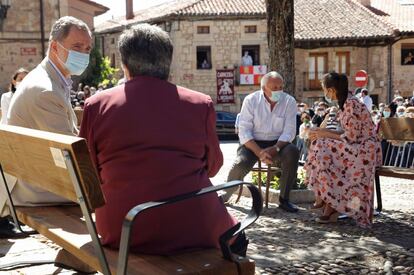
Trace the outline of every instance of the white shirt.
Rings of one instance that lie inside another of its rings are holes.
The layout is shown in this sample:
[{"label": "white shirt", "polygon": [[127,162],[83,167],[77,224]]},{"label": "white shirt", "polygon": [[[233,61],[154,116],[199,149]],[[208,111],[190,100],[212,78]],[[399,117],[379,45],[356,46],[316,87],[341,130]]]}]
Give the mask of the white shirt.
[{"label": "white shirt", "polygon": [[370,112],[372,111],[372,108],[373,102],[370,96],[366,95],[368,96],[362,97],[362,101]]},{"label": "white shirt", "polygon": [[2,116],[1,119],[1,124],[7,124],[7,114],[10,104],[13,94],[10,90],[9,92],[2,94],[1,99],[1,112]]},{"label": "white shirt", "polygon": [[240,114],[239,125],[239,135],[240,143],[244,144],[250,140],[256,140],[267,141],[278,140],[286,142],[290,142],[296,137],[296,115],[297,111],[295,98],[285,93],[283,95],[272,111],[270,104],[266,99],[262,90],[259,90],[247,96],[244,100]]},{"label": "white shirt", "polygon": [[249,55],[246,56],[246,55],[242,57],[242,65],[245,66],[249,66],[253,65],[253,61],[251,56]]}]

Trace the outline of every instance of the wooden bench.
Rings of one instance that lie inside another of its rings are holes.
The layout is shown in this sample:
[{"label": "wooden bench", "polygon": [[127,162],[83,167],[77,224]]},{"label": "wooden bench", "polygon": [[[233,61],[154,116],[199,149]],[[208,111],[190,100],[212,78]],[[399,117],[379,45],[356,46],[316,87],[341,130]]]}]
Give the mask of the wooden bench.
[{"label": "wooden bench", "polygon": [[382,141],[383,149],[383,161],[382,166],[376,168],[375,181],[377,201],[377,211],[382,211],[382,204],[380,180],[380,176],[408,179],[414,180],[414,118],[387,118],[380,121],[380,132],[384,140]]},{"label": "wooden bench", "polygon": [[[40,187],[77,203],[71,206],[23,207],[14,207],[12,197],[8,196],[8,204],[16,224],[18,220],[31,227],[57,244],[88,265],[105,274],[254,274],[255,266],[252,260],[232,254],[229,247],[229,240],[257,219],[262,209],[262,198],[257,188],[250,184],[238,181],[210,187],[186,194],[156,202],[150,202],[139,205],[130,210],[125,218],[122,229],[121,244],[119,252],[102,246],[96,231],[93,215],[94,210],[105,203],[101,189],[97,171],[92,162],[84,139],[80,138],[12,126],[0,125],[0,171],[4,178],[3,171],[36,186]],[[244,220],[223,234],[220,238],[221,251],[217,249],[208,249],[195,251],[172,256],[158,256],[129,254],[129,241],[133,223],[138,214],[149,209],[162,206],[220,190],[238,186],[246,184],[252,194],[253,202],[251,211]]]}]

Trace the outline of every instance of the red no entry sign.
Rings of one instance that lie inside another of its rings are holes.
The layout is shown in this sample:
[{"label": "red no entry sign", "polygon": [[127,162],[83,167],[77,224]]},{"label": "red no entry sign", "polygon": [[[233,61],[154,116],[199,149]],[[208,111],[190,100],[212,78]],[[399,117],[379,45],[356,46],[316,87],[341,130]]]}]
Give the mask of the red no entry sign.
[{"label": "red no entry sign", "polygon": [[355,79],[355,85],[358,87],[363,87],[367,85],[368,81],[368,76],[367,72],[363,70],[360,70],[356,72]]}]

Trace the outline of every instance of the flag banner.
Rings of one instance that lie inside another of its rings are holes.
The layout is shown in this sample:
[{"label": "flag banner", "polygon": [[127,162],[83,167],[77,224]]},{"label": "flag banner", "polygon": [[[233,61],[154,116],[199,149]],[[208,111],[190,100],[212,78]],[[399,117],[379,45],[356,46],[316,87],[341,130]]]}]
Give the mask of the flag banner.
[{"label": "flag banner", "polygon": [[235,103],[234,82],[234,70],[217,70],[216,76],[217,80],[217,104],[230,103]]},{"label": "flag banner", "polygon": [[254,66],[240,66],[240,85],[260,85],[260,82],[263,75],[267,73],[267,66],[265,65],[256,65]]}]

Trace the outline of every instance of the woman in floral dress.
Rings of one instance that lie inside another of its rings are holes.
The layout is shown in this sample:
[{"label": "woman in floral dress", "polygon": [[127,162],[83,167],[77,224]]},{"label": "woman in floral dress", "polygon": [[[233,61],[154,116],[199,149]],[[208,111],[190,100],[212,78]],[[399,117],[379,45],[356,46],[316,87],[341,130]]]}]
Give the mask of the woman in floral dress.
[{"label": "woman in floral dress", "polygon": [[381,164],[381,150],[380,145],[371,116],[365,105],[348,93],[348,81],[345,74],[330,73],[323,76],[322,87],[327,101],[338,101],[339,109],[338,118],[342,131],[336,131],[317,128],[310,131],[309,136],[312,143],[305,166],[306,172],[306,181],[313,189],[317,198],[314,207],[323,209],[322,217],[317,218],[317,222],[324,223],[335,222],[340,212],[352,218],[361,226],[366,227],[371,225],[373,210],[373,185],[376,166]]}]

